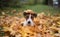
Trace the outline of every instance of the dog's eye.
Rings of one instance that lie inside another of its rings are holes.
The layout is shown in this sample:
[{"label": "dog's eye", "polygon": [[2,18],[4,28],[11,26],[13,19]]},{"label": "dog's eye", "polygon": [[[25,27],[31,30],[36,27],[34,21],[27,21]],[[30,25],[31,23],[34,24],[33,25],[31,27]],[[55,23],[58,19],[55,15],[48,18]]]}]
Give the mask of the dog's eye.
[{"label": "dog's eye", "polygon": [[28,16],[30,13],[27,13]]},{"label": "dog's eye", "polygon": [[34,18],[34,16],[31,16],[31,18]]},{"label": "dog's eye", "polygon": [[30,16],[26,16],[27,20],[29,17]]}]

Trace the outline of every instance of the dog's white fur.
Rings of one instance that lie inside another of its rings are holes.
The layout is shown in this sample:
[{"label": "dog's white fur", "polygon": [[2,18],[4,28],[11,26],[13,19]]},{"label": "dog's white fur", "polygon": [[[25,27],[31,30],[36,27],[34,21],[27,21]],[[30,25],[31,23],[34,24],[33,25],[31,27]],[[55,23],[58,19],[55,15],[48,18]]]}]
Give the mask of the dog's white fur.
[{"label": "dog's white fur", "polygon": [[31,18],[31,16],[30,14],[28,19],[24,21],[24,26],[27,26],[29,21],[32,23],[29,25],[33,26],[34,24],[34,23]]},{"label": "dog's white fur", "polygon": [[30,26],[34,26],[34,23],[32,19],[31,18],[31,14],[35,13],[31,10],[26,10],[23,12],[29,13],[30,13],[30,14],[27,20],[24,21],[23,24],[25,26],[29,25],[28,22],[29,21],[30,21]]}]

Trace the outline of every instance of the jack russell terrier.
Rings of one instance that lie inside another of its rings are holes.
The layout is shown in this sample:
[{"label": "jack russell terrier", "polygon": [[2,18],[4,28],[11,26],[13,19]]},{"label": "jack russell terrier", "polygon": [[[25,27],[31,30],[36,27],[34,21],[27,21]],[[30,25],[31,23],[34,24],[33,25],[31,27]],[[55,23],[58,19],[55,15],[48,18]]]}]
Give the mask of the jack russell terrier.
[{"label": "jack russell terrier", "polygon": [[23,12],[23,13],[25,20],[23,23],[23,26],[34,26],[34,21],[33,23],[34,18],[38,17],[36,16],[38,15],[31,10],[27,10]]}]

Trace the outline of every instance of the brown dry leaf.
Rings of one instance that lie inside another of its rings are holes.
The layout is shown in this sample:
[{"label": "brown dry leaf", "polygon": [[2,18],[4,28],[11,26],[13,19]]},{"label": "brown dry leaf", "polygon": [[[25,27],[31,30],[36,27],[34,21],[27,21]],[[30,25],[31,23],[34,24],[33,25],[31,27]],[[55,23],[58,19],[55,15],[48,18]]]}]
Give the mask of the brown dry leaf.
[{"label": "brown dry leaf", "polygon": [[[15,33],[16,34],[16,37],[19,34],[19,37],[21,35],[22,37],[27,37],[30,36],[30,37],[56,37],[56,35],[58,35],[60,37],[59,35],[60,35],[59,33],[60,33],[60,16],[52,16],[50,15],[50,16],[45,15],[44,12],[43,13],[38,14],[37,18],[34,18],[34,23],[35,23],[35,26],[26,26],[25,28],[24,26],[21,26],[21,24],[25,20],[24,18],[20,18],[15,16],[9,16],[9,15],[5,15],[5,13],[4,12],[2,12],[3,16],[0,16],[0,26],[3,26],[4,29],[4,31],[10,31],[10,32],[14,32],[14,33],[12,33],[12,36]],[[15,13],[16,12],[16,10],[12,10],[11,12]],[[19,15],[17,14],[17,16],[20,16],[21,15],[21,13]],[[56,31],[57,30],[58,32],[54,32],[54,30]],[[45,32],[47,33],[45,34]],[[57,33],[57,34],[54,33]],[[48,31],[47,31],[48,30]],[[15,32],[14,31],[15,31]],[[6,36],[7,37],[7,36]]]},{"label": "brown dry leaf", "polygon": [[51,34],[47,33],[45,37],[53,37]]}]

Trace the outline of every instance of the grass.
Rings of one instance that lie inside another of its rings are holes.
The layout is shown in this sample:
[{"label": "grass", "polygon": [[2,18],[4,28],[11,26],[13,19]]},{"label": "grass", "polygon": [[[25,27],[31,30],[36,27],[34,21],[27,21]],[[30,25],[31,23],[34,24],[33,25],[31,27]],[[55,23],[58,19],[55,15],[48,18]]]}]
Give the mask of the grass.
[{"label": "grass", "polygon": [[30,9],[38,13],[42,12],[54,14],[56,13],[60,13],[60,9],[54,8],[50,6],[44,5],[35,5],[29,6],[31,5],[26,5],[22,8],[26,9]]},{"label": "grass", "polygon": [[[47,15],[47,13],[51,13],[52,15],[57,13],[58,15],[60,13],[60,9],[51,7],[52,6],[42,5],[24,5],[20,8],[16,7],[12,8],[14,7],[11,8],[10,6],[8,9],[8,6],[5,10],[7,11],[16,9],[18,11],[22,11],[28,9],[30,9],[38,13],[45,12]],[[10,14],[10,13],[11,12],[7,13]]]}]

